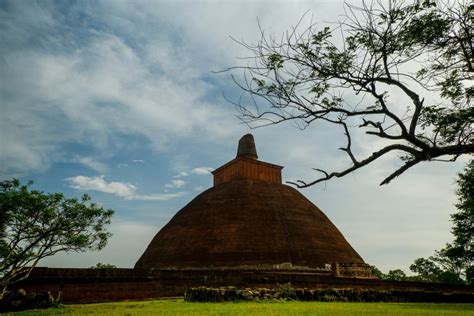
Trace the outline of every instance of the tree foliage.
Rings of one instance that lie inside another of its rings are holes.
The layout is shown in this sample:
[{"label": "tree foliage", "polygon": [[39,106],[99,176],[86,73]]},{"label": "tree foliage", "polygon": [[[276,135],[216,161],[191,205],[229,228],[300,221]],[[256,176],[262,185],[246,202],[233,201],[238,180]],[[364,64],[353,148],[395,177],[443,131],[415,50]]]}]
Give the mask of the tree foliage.
[{"label": "tree foliage", "polygon": [[405,273],[405,272],[400,269],[396,269],[394,270],[390,270],[386,276],[387,281],[388,280],[397,281],[402,281],[406,279],[407,277]]},{"label": "tree foliage", "polygon": [[385,276],[381,270],[379,269],[374,265],[371,266],[371,271],[372,275],[380,279],[384,279],[384,275]]},{"label": "tree foliage", "polygon": [[446,244],[445,248],[435,251],[434,255],[427,258],[418,258],[410,266],[410,270],[417,274],[414,276],[407,276],[401,269],[390,270],[386,275],[376,267],[372,265],[372,274],[382,280],[409,281],[415,281],[441,283],[456,284],[474,284],[474,174],[474,160],[470,160],[463,172],[459,174],[457,180],[458,188],[456,192],[458,196],[458,201],[456,204],[458,211],[451,215],[453,226],[451,231],[454,236],[453,242]]},{"label": "tree foliage", "polygon": [[112,264],[104,263],[100,263],[100,262],[95,265],[96,266],[91,266],[90,269],[112,269],[117,268],[117,266]]},{"label": "tree foliage", "polygon": [[458,186],[457,194],[458,196],[458,201],[456,205],[458,211],[451,216],[453,223],[453,227],[451,231],[455,238],[452,244],[445,248],[447,257],[459,258],[460,262],[459,264],[467,269],[473,269],[472,265],[474,260],[474,160],[471,160],[464,172],[459,174],[457,182]]},{"label": "tree foliage", "polygon": [[444,248],[435,252],[434,256],[430,256],[428,259],[422,258],[417,259],[409,268],[424,280],[432,282],[457,283],[465,282],[469,284],[474,284],[474,268],[473,264],[474,260],[474,159],[468,163],[463,173],[459,173],[457,182],[458,186],[457,192],[458,198],[456,205],[458,211],[451,215],[453,226],[451,231],[454,236],[453,243],[447,243]]},{"label": "tree foliage", "polygon": [[[342,177],[384,156],[397,152],[402,164],[380,183],[386,184],[420,162],[436,160],[453,161],[462,155],[474,152],[474,110],[472,106],[474,70],[474,51],[473,34],[474,6],[468,1],[440,1],[428,0],[406,1],[391,0],[373,2],[369,5],[364,2],[360,6],[345,4],[345,18],[338,24],[319,29],[313,24],[299,32],[300,24],[280,38],[268,36],[261,29],[261,40],[255,46],[241,42],[250,52],[246,65],[229,68],[244,70],[243,80],[233,79],[249,98],[242,97],[236,103],[242,120],[253,128],[293,120],[304,128],[313,123],[327,122],[340,128],[347,141],[340,149],[348,155],[350,166],[340,171],[328,171],[316,168],[323,176],[310,181],[298,180],[295,185],[305,187],[336,177]],[[380,147],[366,155],[357,146],[356,141],[371,141]],[[365,138],[353,137],[359,129],[366,134]]]},{"label": "tree foliage", "polygon": [[88,195],[84,195],[80,200],[75,198],[66,199],[62,193],[47,194],[37,190],[30,190],[31,181],[25,185],[18,180],[0,182],[0,215],[4,224],[0,232],[0,285],[2,289],[1,297],[9,284],[25,279],[41,259],[63,251],[67,252],[71,251],[82,252],[88,250],[100,250],[106,245],[108,238],[112,235],[105,229],[111,220],[113,210],[107,210],[93,203]]},{"label": "tree foliage", "polygon": [[438,263],[438,256],[431,256],[427,259],[421,258],[416,259],[412,265],[410,265],[410,270],[415,273],[418,279],[423,282],[441,283],[454,284],[460,284],[465,283],[458,274],[452,270],[441,267]]},{"label": "tree foliage", "polygon": [[371,266],[372,270],[372,275],[373,275],[382,280],[395,281],[424,281],[424,280],[417,276],[407,276],[404,271],[400,269],[390,270],[389,270],[387,274],[384,273],[375,266]]}]

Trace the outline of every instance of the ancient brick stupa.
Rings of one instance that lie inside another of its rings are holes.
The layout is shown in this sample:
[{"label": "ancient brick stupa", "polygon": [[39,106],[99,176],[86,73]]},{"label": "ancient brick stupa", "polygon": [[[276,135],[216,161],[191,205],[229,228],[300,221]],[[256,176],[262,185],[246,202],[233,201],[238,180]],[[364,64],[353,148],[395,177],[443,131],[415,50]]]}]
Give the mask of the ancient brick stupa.
[{"label": "ancient brick stupa", "polygon": [[341,233],[325,214],[294,188],[282,184],[281,171],[283,167],[258,160],[253,136],[249,134],[240,138],[237,157],[214,171],[214,186],[199,195],[183,208],[158,232],[134,267],[144,269],[183,269],[196,268],[203,269],[248,268],[271,269],[326,269],[338,262],[340,267],[362,268],[362,273],[366,273],[367,266],[359,255],[346,240]]}]

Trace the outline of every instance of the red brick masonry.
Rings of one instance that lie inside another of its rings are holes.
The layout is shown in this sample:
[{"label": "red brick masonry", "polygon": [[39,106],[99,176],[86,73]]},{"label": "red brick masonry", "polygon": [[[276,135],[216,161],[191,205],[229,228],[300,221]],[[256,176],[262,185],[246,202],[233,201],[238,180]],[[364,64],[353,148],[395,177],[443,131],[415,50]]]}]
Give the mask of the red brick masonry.
[{"label": "red brick masonry", "polygon": [[269,288],[290,282],[293,287],[320,288],[353,288],[386,290],[387,289],[438,291],[444,293],[474,293],[474,286],[455,286],[443,284],[434,284],[414,282],[392,282],[375,279],[364,279],[335,277],[323,272],[261,270],[257,269],[223,269],[168,270],[109,269],[71,269],[49,268],[36,268],[27,280],[22,283],[15,285],[15,288],[23,288],[29,291],[51,291],[54,296],[62,289],[62,301],[66,303],[87,303],[126,300],[135,300],[164,297],[182,296],[187,288],[201,286],[215,287],[224,286],[249,287],[264,287]]}]

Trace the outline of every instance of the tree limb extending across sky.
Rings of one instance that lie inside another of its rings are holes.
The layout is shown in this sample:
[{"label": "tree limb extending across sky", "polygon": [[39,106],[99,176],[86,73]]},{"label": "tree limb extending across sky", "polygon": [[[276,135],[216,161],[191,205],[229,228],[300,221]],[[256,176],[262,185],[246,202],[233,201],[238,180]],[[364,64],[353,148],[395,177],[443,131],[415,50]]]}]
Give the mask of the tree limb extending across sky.
[{"label": "tree limb extending across sky", "polygon": [[[462,155],[474,153],[474,108],[471,103],[474,92],[474,51],[473,34],[474,6],[470,2],[416,1],[410,2],[393,0],[364,3],[360,6],[345,3],[345,17],[338,23],[318,30],[314,23],[300,31],[302,22],[281,37],[269,36],[261,29],[261,40],[253,46],[240,41],[251,54],[243,65],[226,69],[231,70],[240,69],[244,71],[243,79],[233,78],[244,94],[236,103],[242,121],[252,127],[266,126],[292,120],[302,128],[318,122],[324,121],[339,127],[347,141],[340,149],[348,155],[351,165],[337,172],[314,167],[322,176],[312,180],[299,180],[292,183],[299,187],[307,187],[335,177],[342,177],[394,152],[398,154],[402,164],[384,179],[380,185],[386,184],[420,162],[436,160],[453,161]],[[359,153],[354,149],[360,141],[373,143],[379,147],[369,153]],[[356,130],[363,130],[367,138],[355,137]]]}]

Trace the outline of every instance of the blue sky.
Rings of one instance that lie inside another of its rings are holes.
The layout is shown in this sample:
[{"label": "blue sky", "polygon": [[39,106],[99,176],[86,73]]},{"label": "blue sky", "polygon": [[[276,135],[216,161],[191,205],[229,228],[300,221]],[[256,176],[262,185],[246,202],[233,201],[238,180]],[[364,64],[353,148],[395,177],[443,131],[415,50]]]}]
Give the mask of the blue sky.
[{"label": "blue sky", "polygon": [[[34,179],[35,187],[47,192],[62,191],[68,196],[92,195],[93,200],[116,211],[111,229],[114,235],[104,251],[76,254],[62,254],[43,260],[42,265],[60,267],[88,267],[100,262],[131,268],[156,232],[182,207],[198,194],[212,185],[211,170],[234,158],[238,139],[250,130],[237,119],[235,108],[222,96],[237,97],[241,91],[233,84],[229,73],[214,73],[240,62],[237,58],[249,55],[245,49],[233,41],[231,37],[253,43],[259,39],[258,19],[266,32],[280,34],[295,24],[308,9],[314,22],[335,21],[343,12],[343,1],[56,1],[0,1],[0,178]],[[428,256],[451,240],[449,216],[454,210],[455,177],[466,162],[422,164],[387,186],[379,187],[378,183],[401,163],[392,156],[344,178],[300,191],[325,212],[364,259],[384,270],[401,268],[406,271],[415,258]],[[350,163],[338,149],[344,140],[339,132],[326,125],[313,126],[303,131],[290,124],[253,130],[260,159],[284,166],[283,180],[311,179],[313,167],[340,168]],[[370,152],[376,143],[360,141],[356,151]]]}]

